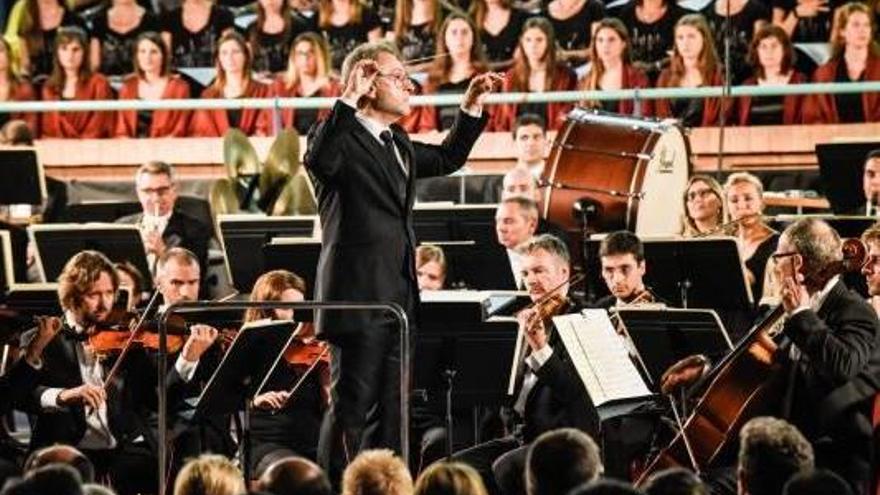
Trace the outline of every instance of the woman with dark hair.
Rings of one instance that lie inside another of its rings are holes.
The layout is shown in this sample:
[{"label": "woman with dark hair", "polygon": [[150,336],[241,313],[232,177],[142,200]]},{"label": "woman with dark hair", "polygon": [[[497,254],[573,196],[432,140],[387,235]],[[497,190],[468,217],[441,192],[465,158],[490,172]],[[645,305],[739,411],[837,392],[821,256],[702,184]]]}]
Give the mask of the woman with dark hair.
[{"label": "woman with dark hair", "polygon": [[19,8],[23,9],[17,31],[20,64],[22,74],[28,75],[35,84],[40,83],[52,72],[56,55],[55,40],[59,27],[78,27],[88,36],[87,26],[84,20],[67,8],[62,0],[18,0],[22,7],[13,7],[13,13]]},{"label": "woman with dark hair", "polygon": [[[804,83],[807,79],[793,68],[793,49],[790,39],[783,29],[775,25],[767,25],[759,29],[751,43],[749,54],[749,62],[754,71],[753,76],[746,80],[742,85],[775,86]],[[788,125],[801,123],[804,95],[778,95],[780,96],[739,97],[737,101],[738,111],[738,122],[740,126],[755,125]]]},{"label": "woman with dark hair", "polygon": [[[462,14],[452,13],[447,16],[437,35],[436,46],[436,54],[433,60],[425,90],[425,94],[464,93],[473,77],[488,70],[474,26],[468,17]],[[430,114],[431,127],[438,130],[450,129],[458,111],[458,105],[453,106],[424,107]]]},{"label": "woman with dark hair", "polygon": [[[858,2],[851,2],[839,8],[836,13],[831,42],[831,59],[817,69],[813,76],[813,82],[841,82],[880,81],[880,49],[873,38],[874,32],[872,11],[866,5]],[[804,123],[823,123],[828,124],[870,122],[880,121],[880,93],[872,92],[863,93],[815,94],[807,96],[804,111]]]},{"label": "woman with dark hair", "polygon": [[257,5],[257,13],[256,20],[250,24],[247,30],[247,38],[253,57],[253,70],[262,74],[276,74],[284,71],[288,63],[292,42],[299,35],[305,32],[317,30],[314,22],[300,14],[295,10],[288,8],[285,0],[258,0]]},{"label": "woman with dark hair", "polygon": [[358,0],[319,0],[318,27],[328,41],[331,57],[331,65],[334,71],[341,70],[342,63],[346,55],[359,45],[368,41],[378,41],[383,36],[380,21],[373,9],[364,5]]},{"label": "woman with dark hair", "polygon": [[542,13],[553,26],[555,37],[564,57],[579,60],[586,59],[591,41],[591,37],[598,22],[605,17],[605,11],[604,4],[598,0],[551,0]]},{"label": "woman with dark hair", "polygon": [[[723,56],[726,36],[726,20],[730,20],[730,56],[729,65],[731,72],[731,81],[732,85],[738,85],[749,76],[750,71],[746,62],[750,44],[756,31],[761,27],[770,22],[770,11],[761,0],[715,0],[702,10],[710,30],[714,35],[714,42],[719,54]],[[718,62],[723,65],[723,59]]]},{"label": "woman with dark hair", "polygon": [[609,15],[621,20],[628,30],[630,37],[629,47],[633,63],[637,66],[644,69],[651,80],[655,82],[661,70],[669,63],[669,52],[673,49],[674,39],[674,28],[679,19],[687,13],[677,2],[669,0],[631,0]]},{"label": "woman with dark hair", "polygon": [[[553,26],[545,17],[534,17],[526,21],[514,58],[514,65],[505,75],[502,92],[536,92],[573,90],[576,86],[576,77],[569,67],[558,59]],[[571,103],[529,103],[527,104],[510,104],[498,105],[494,110],[490,124],[491,130],[505,132],[510,131],[517,117],[526,113],[536,114],[544,118],[549,130],[558,130],[562,126],[565,116],[571,108]]]},{"label": "woman with dark hair", "polygon": [[[157,32],[145,32],[139,36],[133,47],[134,73],[127,77],[119,90],[119,99],[155,100],[174,99],[185,99],[190,97],[190,86],[179,76],[171,73],[169,65],[169,50]],[[117,112],[114,136],[119,137],[184,137],[188,134],[191,112],[187,110],[161,109],[159,110],[125,110]]]},{"label": "woman with dark hair", "polygon": [[[712,35],[703,16],[699,14],[688,14],[680,19],[675,28],[675,41],[670,66],[662,71],[657,83],[657,87],[686,88],[696,88],[704,86],[720,86],[722,81]],[[668,100],[664,99],[657,100],[655,104],[656,116],[663,118],[674,117],[680,119],[683,125],[687,127],[712,126],[717,124],[721,105],[718,98],[680,98]]]},{"label": "woman with dark hair", "polygon": [[[55,59],[52,73],[42,88],[42,97],[43,101],[102,100],[113,99],[112,89],[104,76],[90,71],[86,58],[88,49],[87,35],[80,28],[59,28],[55,41]],[[69,138],[73,139],[86,138],[104,138],[110,136],[114,113],[101,111],[83,111],[71,112],[49,111],[41,114],[41,134],[43,138]]]},{"label": "woman with dark hair", "polygon": [[[315,459],[319,432],[323,414],[329,399],[329,367],[326,362],[318,359],[313,370],[309,370],[309,363],[290,363],[282,359],[272,371],[264,387],[254,399],[250,434],[253,445],[252,464],[256,469],[268,464],[262,460],[276,459],[286,455],[297,455]],[[302,278],[285,270],[274,270],[264,274],[257,280],[251,293],[250,302],[300,302],[304,300],[307,286]],[[260,320],[294,320],[294,311],[289,309],[276,309],[272,310],[250,309],[245,313],[244,322],[248,323]],[[327,345],[316,341],[312,325],[299,323],[296,346],[309,346],[318,351]],[[299,380],[304,380],[295,395],[291,397],[290,391]]]},{"label": "woman with dark hair", "polygon": [[529,17],[528,13],[512,6],[511,0],[474,0],[471,4],[469,13],[478,29],[479,38],[487,59],[494,70],[506,68],[512,64],[513,56],[519,41],[523,25]]},{"label": "woman with dark hair", "polygon": [[[18,77],[13,68],[13,56],[9,42],[0,35],[0,102],[28,101],[36,99],[35,91],[31,84],[23,78]],[[13,120],[24,120],[34,135],[38,130],[38,120],[36,114],[18,112],[10,113],[2,112],[0,116],[0,127]]]},{"label": "woman with dark hair", "polygon": [[134,70],[133,56],[135,43],[141,33],[152,31],[159,31],[159,20],[149,11],[140,5],[134,0],[110,0],[96,15],[92,22],[92,36],[90,50],[90,66],[93,70],[109,76],[121,76],[131,74]]},{"label": "woman with dark hair", "polygon": [[170,48],[172,57],[172,65],[179,68],[202,68],[212,66],[216,58],[219,41],[224,32],[234,28],[234,19],[232,13],[226,8],[216,5],[213,0],[184,0],[180,7],[167,12],[160,18],[162,38]]},{"label": "woman with dark hair", "polygon": [[[216,65],[217,74],[213,84],[202,92],[201,98],[220,98],[224,99],[245,98],[267,98],[273,96],[269,86],[251,78],[251,58],[249,49],[243,37],[235,32],[231,31],[223,35],[218,42]],[[194,112],[191,135],[202,137],[223,137],[229,128],[238,128],[247,136],[268,136],[271,129],[271,111],[255,108],[243,109],[202,109]]]},{"label": "woman with dark hair", "polygon": [[[272,91],[274,95],[282,98],[293,97],[335,97],[341,95],[341,84],[331,73],[329,50],[325,39],[318,33],[308,32],[299,35],[293,42],[286,71],[273,82]],[[329,112],[327,109],[303,109],[283,108],[281,112],[282,127],[287,128],[294,127],[300,135],[306,135],[313,124]]]},{"label": "woman with dark hair", "polygon": [[[435,54],[435,39],[443,20],[443,16],[439,0],[397,0],[394,14],[393,31],[386,32],[386,37],[396,45],[400,51],[403,62],[408,65],[411,72],[420,72],[428,68],[431,64],[429,58]],[[418,61],[413,65],[409,65],[414,61]]]},{"label": "woman with dark hair", "polygon": [[[627,30],[623,23],[615,18],[606,18],[598,23],[590,49],[591,64],[588,72],[581,83],[581,90],[613,90],[651,87],[648,78],[630,63],[630,41]],[[632,115],[636,113],[634,101],[626,100],[586,101],[582,103],[588,107],[601,108],[610,112]],[[646,116],[652,115],[652,100],[642,100],[640,104],[639,115]]]}]

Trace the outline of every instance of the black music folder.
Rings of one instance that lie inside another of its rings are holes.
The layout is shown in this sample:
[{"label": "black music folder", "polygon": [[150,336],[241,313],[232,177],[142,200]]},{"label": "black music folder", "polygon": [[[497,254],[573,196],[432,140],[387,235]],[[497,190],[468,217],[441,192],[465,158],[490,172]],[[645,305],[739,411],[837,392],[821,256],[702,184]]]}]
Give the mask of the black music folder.
[{"label": "black music folder", "polygon": [[442,248],[446,257],[447,265],[446,286],[452,289],[490,290],[516,290],[516,284],[509,257],[505,248],[495,240],[488,242],[467,241],[432,242],[432,244]]},{"label": "black music folder", "polygon": [[626,336],[636,350],[639,363],[650,381],[655,392],[659,392],[660,379],[666,370],[681,359],[697,354],[720,358],[734,347],[719,317],[713,310],[665,308],[645,308],[631,307],[627,308],[612,309],[619,317],[621,326]]},{"label": "black music folder", "polygon": [[305,300],[310,300],[314,299],[314,290],[317,274],[317,267],[321,249],[321,240],[287,237],[276,237],[262,247],[265,271],[284,269],[302,277],[306,284]]},{"label": "black music folder", "polygon": [[35,148],[28,147],[0,148],[0,167],[4,172],[4,177],[0,184],[0,204],[7,205],[20,204],[41,205],[47,197],[44,171]]}]

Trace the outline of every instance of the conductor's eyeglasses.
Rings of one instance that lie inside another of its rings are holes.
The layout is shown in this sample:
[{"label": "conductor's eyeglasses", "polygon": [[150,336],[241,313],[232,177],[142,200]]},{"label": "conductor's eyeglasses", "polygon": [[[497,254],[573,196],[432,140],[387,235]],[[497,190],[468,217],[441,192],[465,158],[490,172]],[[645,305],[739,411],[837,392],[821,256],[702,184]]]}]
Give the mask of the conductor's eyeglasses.
[{"label": "conductor's eyeglasses", "polygon": [[412,84],[409,79],[406,73],[402,72],[394,72],[390,73],[378,73],[378,77],[383,77],[391,79],[398,86],[402,88],[407,88]]}]

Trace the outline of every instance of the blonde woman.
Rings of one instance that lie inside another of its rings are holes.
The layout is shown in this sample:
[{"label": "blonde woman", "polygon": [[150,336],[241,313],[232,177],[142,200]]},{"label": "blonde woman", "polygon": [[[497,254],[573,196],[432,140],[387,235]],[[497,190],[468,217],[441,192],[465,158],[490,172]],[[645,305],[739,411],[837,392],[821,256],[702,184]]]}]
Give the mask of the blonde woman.
[{"label": "blonde woman", "polygon": [[219,455],[205,454],[187,462],[176,478],[174,485],[174,495],[239,495],[246,492],[246,488],[242,473],[228,458]]},{"label": "blonde woman", "polygon": [[737,222],[732,231],[739,241],[741,257],[745,263],[747,280],[751,286],[754,301],[759,302],[763,296],[767,264],[778,243],[779,234],[767,225],[762,216],[764,208],[762,183],[756,176],[745,172],[730,174],[724,185],[724,192],[731,221]]},{"label": "blonde woman", "polygon": [[420,474],[415,484],[414,495],[488,495],[485,486],[478,472],[469,465],[458,462],[438,462],[431,465]]},{"label": "blonde woman", "polygon": [[723,234],[719,229],[727,220],[723,189],[715,179],[704,175],[694,175],[689,180],[682,198],[685,209],[685,213],[682,222],[681,236],[690,237],[711,235],[715,233]]}]

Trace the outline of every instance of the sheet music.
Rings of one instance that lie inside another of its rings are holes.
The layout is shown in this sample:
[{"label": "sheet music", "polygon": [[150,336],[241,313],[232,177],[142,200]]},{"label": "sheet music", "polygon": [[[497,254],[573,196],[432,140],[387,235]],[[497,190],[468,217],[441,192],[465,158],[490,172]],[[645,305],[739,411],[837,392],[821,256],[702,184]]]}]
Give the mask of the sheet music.
[{"label": "sheet music", "polygon": [[605,310],[599,309],[588,309],[579,314],[571,314],[554,317],[553,321],[577,372],[596,407],[612,401],[650,396],[651,393],[629,356],[621,338],[615,331]]}]

